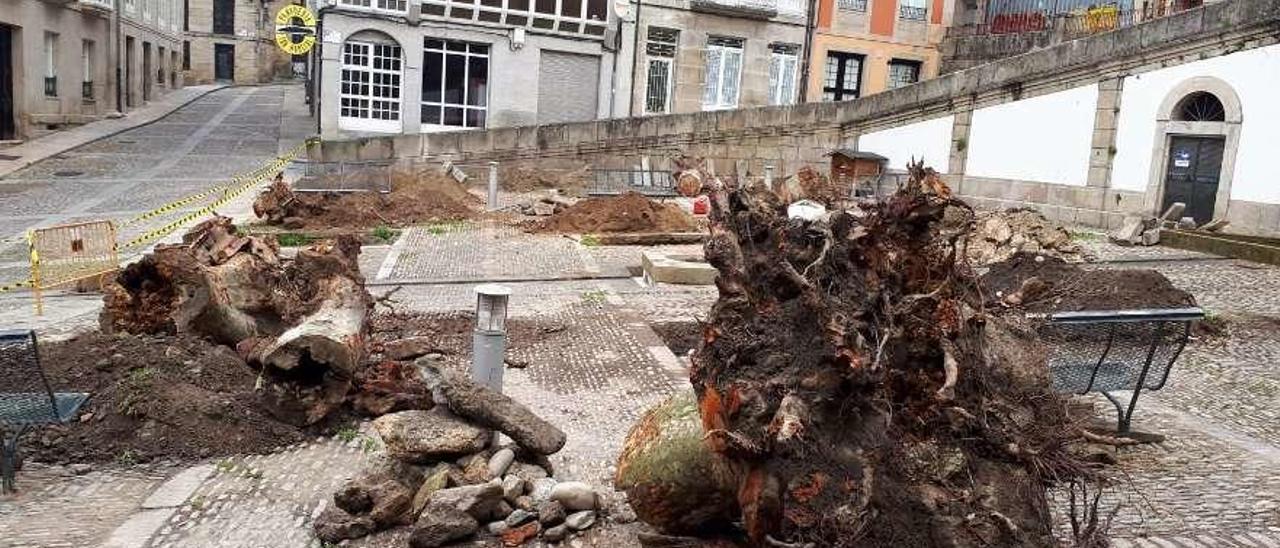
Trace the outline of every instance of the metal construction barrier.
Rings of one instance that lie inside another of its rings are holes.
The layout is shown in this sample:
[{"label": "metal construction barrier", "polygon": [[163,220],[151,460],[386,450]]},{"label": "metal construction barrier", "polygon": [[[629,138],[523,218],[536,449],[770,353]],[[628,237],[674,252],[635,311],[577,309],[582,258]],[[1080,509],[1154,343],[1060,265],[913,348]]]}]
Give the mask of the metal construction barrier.
[{"label": "metal construction barrier", "polygon": [[296,192],[369,192],[390,193],[392,189],[392,168],[394,160],[378,160],[377,161],[337,162],[318,162],[314,161],[298,162],[303,167],[303,176],[292,184],[292,189]]},{"label": "metal construction barrier", "polygon": [[119,267],[115,225],[110,221],[92,221],[31,230],[29,235],[31,278],[37,314],[43,313],[41,292],[85,279],[96,277],[115,271]]},{"label": "metal construction barrier", "polygon": [[670,171],[657,169],[633,168],[635,169],[592,169],[592,185],[588,191],[588,195],[616,195],[631,192],[636,192],[647,196],[664,197],[671,197],[679,195],[675,186],[675,179]]},{"label": "metal construction barrier", "polygon": [[0,475],[3,479],[3,491],[7,493],[15,491],[15,472],[19,465],[18,445],[23,435],[33,429],[43,426],[68,422],[76,417],[79,409],[90,395],[86,393],[55,392],[49,383],[40,364],[36,333],[30,330],[12,331],[0,331],[0,432],[4,436],[0,448]]}]

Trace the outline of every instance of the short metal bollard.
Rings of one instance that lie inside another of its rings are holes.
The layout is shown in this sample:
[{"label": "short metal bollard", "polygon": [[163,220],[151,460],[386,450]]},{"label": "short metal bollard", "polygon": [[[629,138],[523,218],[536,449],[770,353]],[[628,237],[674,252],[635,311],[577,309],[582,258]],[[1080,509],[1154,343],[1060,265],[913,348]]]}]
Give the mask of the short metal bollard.
[{"label": "short metal bollard", "polygon": [[505,366],[506,334],[505,323],[508,311],[508,304],[511,291],[508,287],[496,284],[485,284],[475,288],[477,296],[476,315],[476,325],[473,335],[473,359],[471,373],[472,380],[501,393]]},{"label": "short metal bollard", "polygon": [[773,187],[773,178],[774,166],[771,164],[766,164],[764,167],[764,178],[763,180],[765,188],[771,190]]},{"label": "short metal bollard", "polygon": [[489,168],[488,190],[487,199],[487,209],[491,211],[499,209],[498,200],[498,162],[494,161],[489,161]]}]

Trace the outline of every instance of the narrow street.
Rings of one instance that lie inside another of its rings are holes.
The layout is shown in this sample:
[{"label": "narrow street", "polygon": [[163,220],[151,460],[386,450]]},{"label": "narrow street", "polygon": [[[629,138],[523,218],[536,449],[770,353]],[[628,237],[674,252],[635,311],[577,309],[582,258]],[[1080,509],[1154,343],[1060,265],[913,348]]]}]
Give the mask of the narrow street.
[{"label": "narrow street", "polygon": [[[158,207],[227,182],[235,175],[253,170],[303,141],[312,129],[303,100],[303,89],[295,84],[228,88],[205,95],[154,123],[132,129],[61,154],[0,179],[0,286],[24,280],[31,275],[24,232],[35,227],[108,219],[120,225]],[[117,241],[125,241],[165,225],[213,201],[202,200],[123,227]],[[25,326],[26,321],[8,321],[30,315],[30,294],[25,291],[0,293],[0,319],[12,327]],[[61,307],[52,317],[58,321],[76,307]]]}]

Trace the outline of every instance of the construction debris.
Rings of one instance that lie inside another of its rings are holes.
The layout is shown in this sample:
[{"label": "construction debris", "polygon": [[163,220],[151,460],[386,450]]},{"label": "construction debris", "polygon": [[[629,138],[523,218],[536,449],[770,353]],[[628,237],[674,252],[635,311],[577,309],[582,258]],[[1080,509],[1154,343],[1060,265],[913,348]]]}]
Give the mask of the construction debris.
[{"label": "construction debris", "polygon": [[275,242],[238,234],[230,219],[219,216],[201,223],[184,235],[182,245],[160,245],[140,260],[125,267],[106,288],[100,323],[104,333],[195,334],[232,348],[263,373],[262,402],[275,416],[293,424],[315,424],[345,402],[353,379],[364,367],[367,316],[374,307],[357,264],[359,245],[353,238],[326,240],[301,249],[293,259],[281,259]]},{"label": "construction debris", "polygon": [[[553,480],[546,456],[557,452],[565,444],[565,434],[516,402],[452,370],[438,368],[430,359],[417,364],[437,397],[439,405],[431,411],[406,411],[382,416],[372,425],[388,449],[333,494],[334,505],[323,512],[313,524],[319,539],[333,544],[397,527],[409,526],[408,547],[433,548],[474,536],[487,537],[508,546],[517,546],[540,537],[553,543],[598,524],[607,510],[593,486],[579,482]],[[517,441],[517,445],[507,447],[493,446],[493,428]]]},{"label": "construction debris", "polygon": [[1174,286],[1170,280],[1158,271],[1149,269],[1085,269],[1058,258],[1024,253],[1016,255],[1005,261],[991,266],[981,279],[990,310],[997,312],[1008,308],[1011,312],[1039,312],[1044,313],[1089,310],[1111,310],[1157,308],[1181,308],[1195,305],[1194,298],[1188,293]]},{"label": "construction debris", "polygon": [[[818,222],[788,220],[785,202],[770,190],[729,188],[712,181],[711,238],[704,247],[708,261],[719,270],[719,296],[704,327],[702,345],[693,355],[691,372],[704,444],[722,460],[728,483],[711,491],[734,494],[731,511],[741,521],[753,546],[1055,546],[1045,494],[1047,486],[1089,480],[1090,468],[1069,450],[1077,438],[1065,401],[1051,390],[1042,347],[1033,336],[1018,333],[984,313],[976,274],[955,260],[958,241],[969,233],[975,217],[970,207],[952,197],[935,172],[913,165],[910,183],[884,201],[860,204],[856,210],[837,210]],[[658,526],[705,532],[708,525],[669,519],[694,494],[684,486],[707,485],[708,479],[686,479],[680,472],[705,475],[708,465],[685,466],[686,459],[699,459],[697,446],[668,441],[681,450],[650,452],[634,449],[667,439],[692,439],[675,423],[680,413],[659,413],[668,427],[634,429],[618,473],[621,485],[633,494],[636,513]],[[722,519],[725,513],[710,510],[701,515]]]},{"label": "construction debris", "polygon": [[292,229],[309,228],[368,228],[378,226],[404,226],[422,222],[463,220],[476,216],[481,200],[446,172],[434,167],[403,167],[399,168],[380,168],[390,170],[391,189],[390,193],[370,192],[296,192],[282,180],[277,180],[254,201],[254,213],[268,223]]},{"label": "construction debris", "polygon": [[977,267],[1005,261],[1017,253],[1033,253],[1058,257],[1070,262],[1083,262],[1089,258],[1082,248],[1072,241],[1070,233],[1063,228],[1049,221],[1035,209],[1014,208],[1001,211],[985,211],[977,214],[974,230],[968,237],[964,248],[970,262]]}]

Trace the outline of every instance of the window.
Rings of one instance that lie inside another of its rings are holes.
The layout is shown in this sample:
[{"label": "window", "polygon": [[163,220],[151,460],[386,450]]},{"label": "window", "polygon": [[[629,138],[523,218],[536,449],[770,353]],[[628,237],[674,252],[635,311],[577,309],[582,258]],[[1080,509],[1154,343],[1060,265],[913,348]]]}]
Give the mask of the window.
[{"label": "window", "polygon": [[1225,110],[1219,99],[1213,94],[1206,92],[1195,92],[1182,99],[1175,110],[1175,119],[1181,121],[1206,122],[1225,122]]},{"label": "window", "polygon": [[182,60],[182,70],[190,70],[191,52],[190,41],[183,41]]},{"label": "window", "polygon": [[708,41],[703,95],[703,110],[712,110],[736,108],[738,104],[744,42],[743,39],[712,37]]},{"label": "window", "polygon": [[143,0],[144,18],[149,20],[153,20],[156,12],[155,6],[156,0]]},{"label": "window", "polygon": [[837,5],[838,9],[846,11],[863,12],[867,12],[867,0],[837,0]]},{"label": "window", "polygon": [[772,44],[770,48],[772,52],[771,57],[769,75],[769,105],[787,105],[795,103],[799,46],[792,44]]},{"label": "window", "polygon": [[213,0],[212,21],[212,32],[215,34],[234,34],[235,31],[234,22],[235,0]]},{"label": "window", "polygon": [[673,87],[674,59],[679,40],[679,30],[656,27],[649,27],[647,31],[646,53],[648,57],[646,84],[645,112],[650,114],[671,113],[671,99]]},{"label": "window", "polygon": [[826,60],[824,77],[823,100],[828,101],[838,101],[858,98],[860,91],[862,64],[865,56],[843,52],[829,51]]},{"label": "window", "polygon": [[376,11],[383,11],[399,13],[407,12],[407,0],[340,0],[341,5],[368,9]]},{"label": "window", "polygon": [[400,131],[401,47],[393,44],[353,41],[344,44],[341,77],[340,118],[347,118],[345,128],[358,130],[396,132]]},{"label": "window", "polygon": [[426,38],[424,44],[421,121],[424,129],[434,126],[481,128],[486,126],[489,45],[456,41],[448,41]]},{"label": "window", "polygon": [[904,20],[917,21],[925,21],[927,12],[925,0],[901,0],[902,3],[899,6],[899,18]]},{"label": "window", "polygon": [[57,48],[58,34],[50,32],[44,32],[43,50],[45,67],[44,72],[44,95],[50,97],[57,97],[56,61],[57,57]]},{"label": "window", "polygon": [[893,59],[889,62],[888,89],[898,88],[918,82],[920,77],[921,63],[917,61],[904,60],[898,59]]},{"label": "window", "polygon": [[182,17],[183,22],[182,29],[184,31],[190,31],[189,10],[189,0],[183,0]]},{"label": "window", "polygon": [[89,40],[82,40],[82,67],[83,71],[82,82],[82,98],[92,100],[94,97],[94,55],[95,45],[93,41]]},{"label": "window", "polygon": [[166,50],[163,46],[159,46],[157,54],[157,61],[156,65],[157,69],[156,76],[156,83],[162,85],[166,83],[164,65],[166,61]]},{"label": "window", "polygon": [[125,9],[129,12],[134,13],[137,9],[137,0],[124,0]]},{"label": "window", "polygon": [[[537,29],[541,31],[603,37],[608,24],[609,1],[603,0],[422,0],[421,10],[423,16],[489,23]],[[378,0],[340,0],[345,4],[367,7],[369,2]]]}]

